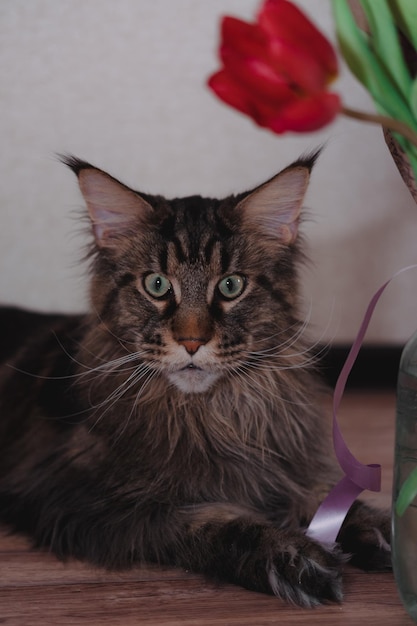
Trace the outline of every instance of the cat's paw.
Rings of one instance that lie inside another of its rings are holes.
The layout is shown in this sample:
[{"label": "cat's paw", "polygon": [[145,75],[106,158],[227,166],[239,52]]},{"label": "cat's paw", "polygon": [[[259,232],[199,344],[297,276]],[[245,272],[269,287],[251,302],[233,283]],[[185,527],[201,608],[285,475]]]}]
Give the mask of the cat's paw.
[{"label": "cat's paw", "polygon": [[246,528],[245,548],[248,550],[242,555],[241,548],[243,543],[242,536],[235,543],[231,553],[240,551],[239,564],[235,571],[234,582],[253,590],[271,593],[282,599],[304,607],[311,607],[328,602],[340,602],[342,598],[341,570],[345,559],[339,548],[328,549],[300,532],[283,531],[273,527],[262,527],[255,535],[254,528]]},{"label": "cat's paw", "polygon": [[193,534],[189,552],[180,551],[182,565],[204,573],[219,580],[231,582],[251,590],[275,595],[284,600],[305,607],[312,607],[329,602],[340,602],[342,598],[342,567],[346,559],[338,545],[326,547],[309,538],[302,530],[284,530],[269,524],[239,519],[222,524],[218,522],[204,524]]},{"label": "cat's paw", "polygon": [[344,558],[339,548],[329,549],[300,534],[294,535],[288,535],[285,547],[280,549],[269,561],[267,565],[268,579],[272,592],[277,596],[293,603],[306,607],[311,607],[328,602],[341,602],[343,596],[341,575]]},{"label": "cat's paw", "polygon": [[350,563],[362,569],[376,571],[391,569],[391,549],[390,545],[391,531],[391,521],[390,514],[373,508],[357,500],[352,507],[339,533],[338,540],[344,553],[351,555]]}]

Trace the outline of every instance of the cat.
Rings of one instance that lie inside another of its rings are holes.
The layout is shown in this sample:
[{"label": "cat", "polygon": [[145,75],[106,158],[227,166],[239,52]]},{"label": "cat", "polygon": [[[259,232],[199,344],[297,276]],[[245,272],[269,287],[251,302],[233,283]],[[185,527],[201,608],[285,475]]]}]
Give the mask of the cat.
[{"label": "cat", "polygon": [[46,547],[62,558],[70,556],[109,568],[127,568],[144,561],[178,566],[308,607],[342,599],[342,567],[347,558],[363,569],[383,569],[390,566],[388,515],[358,502],[351,509],[335,545],[321,545],[306,535],[305,529],[323,497],[337,478],[325,418],[320,403],[321,386],[299,311],[298,266],[303,260],[303,244],[299,232],[304,197],[318,152],[304,156],[256,189],[220,200],[195,196],[172,199],[136,192],[91,164],[68,156],[61,158],[76,175],[91,223],[91,312],[84,315],[48,315],[4,307],[0,315],[2,363],[0,374],[0,520],[16,531],[28,533],[37,546]]}]

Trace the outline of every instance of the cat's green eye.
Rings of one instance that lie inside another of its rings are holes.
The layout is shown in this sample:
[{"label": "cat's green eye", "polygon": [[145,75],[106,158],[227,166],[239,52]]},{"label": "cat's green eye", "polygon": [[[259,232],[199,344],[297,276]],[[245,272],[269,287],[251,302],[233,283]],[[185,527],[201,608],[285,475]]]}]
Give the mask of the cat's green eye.
[{"label": "cat's green eye", "polygon": [[218,289],[221,295],[225,298],[230,300],[238,297],[243,291],[245,287],[245,280],[243,276],[237,274],[233,274],[222,279],[218,284]]},{"label": "cat's green eye", "polygon": [[168,295],[172,290],[172,285],[170,281],[164,276],[160,274],[156,273],[151,273],[144,277],[143,284],[145,289],[152,297],[157,299],[162,298]]}]

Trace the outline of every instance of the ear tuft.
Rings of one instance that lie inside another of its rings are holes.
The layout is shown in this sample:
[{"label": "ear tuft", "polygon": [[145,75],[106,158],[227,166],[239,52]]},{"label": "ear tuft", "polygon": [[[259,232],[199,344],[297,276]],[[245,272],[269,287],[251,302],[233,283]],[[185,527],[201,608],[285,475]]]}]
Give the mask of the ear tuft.
[{"label": "ear tuft", "polygon": [[292,167],[301,166],[307,168],[310,174],[323,149],[323,146],[321,146],[316,149],[310,152],[304,154],[297,160],[290,165],[288,169]]},{"label": "ear tuft", "polygon": [[69,154],[58,154],[57,156],[62,163],[67,166],[78,176],[81,170],[90,168],[94,170],[94,166],[89,163],[74,156]]}]

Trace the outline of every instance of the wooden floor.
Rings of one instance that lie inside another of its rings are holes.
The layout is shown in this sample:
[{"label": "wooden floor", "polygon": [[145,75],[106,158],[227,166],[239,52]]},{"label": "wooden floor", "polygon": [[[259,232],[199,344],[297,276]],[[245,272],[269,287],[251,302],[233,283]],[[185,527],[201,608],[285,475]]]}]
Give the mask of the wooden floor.
[{"label": "wooden floor", "polygon": [[[106,573],[77,562],[59,563],[53,555],[32,550],[23,537],[9,537],[4,529],[0,536],[0,624],[10,626],[103,626],[107,625],[220,626],[307,624],[363,626],[405,626],[413,623],[406,614],[399,600],[392,574],[366,574],[347,566],[344,578],[345,599],[342,605],[328,605],[310,611],[288,606],[275,598],[251,592],[229,585],[220,586],[206,581],[202,577],[180,570],[150,566],[121,574]],[[383,491],[370,499],[386,507],[390,504],[395,404],[394,393],[352,392],[345,397],[340,414],[343,431],[353,452],[363,463],[383,463]]]}]

